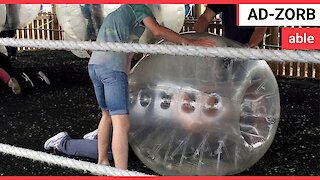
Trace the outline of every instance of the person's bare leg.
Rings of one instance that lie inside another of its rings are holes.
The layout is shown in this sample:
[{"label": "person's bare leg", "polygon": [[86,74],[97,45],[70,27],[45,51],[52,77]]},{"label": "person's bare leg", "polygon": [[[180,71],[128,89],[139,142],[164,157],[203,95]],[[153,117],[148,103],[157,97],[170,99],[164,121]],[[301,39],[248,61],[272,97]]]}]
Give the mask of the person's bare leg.
[{"label": "person's bare leg", "polygon": [[100,164],[109,165],[108,154],[109,139],[111,124],[112,123],[111,118],[108,112],[104,111],[102,111],[102,115],[98,128],[98,164]]},{"label": "person's bare leg", "polygon": [[113,135],[112,140],[112,149],[115,166],[116,168],[123,169],[127,169],[128,165],[128,151],[129,147],[128,140],[128,134],[130,126],[129,117],[128,115],[113,115],[112,118]]}]

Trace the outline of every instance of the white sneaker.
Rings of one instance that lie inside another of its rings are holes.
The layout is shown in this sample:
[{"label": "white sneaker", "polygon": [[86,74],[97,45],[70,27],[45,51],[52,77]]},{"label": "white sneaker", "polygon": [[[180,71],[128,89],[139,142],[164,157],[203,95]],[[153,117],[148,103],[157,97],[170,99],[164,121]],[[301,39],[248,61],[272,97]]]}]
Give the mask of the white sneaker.
[{"label": "white sneaker", "polygon": [[93,131],[88,133],[83,136],[83,139],[94,140],[92,139],[97,139],[98,131],[98,129],[97,129]]},{"label": "white sneaker", "polygon": [[8,83],[8,86],[11,87],[14,94],[20,94],[21,92],[21,88],[18,82],[15,78],[11,78]]},{"label": "white sneaker", "polygon": [[58,149],[58,146],[60,143],[68,134],[67,132],[61,132],[59,133],[54,136],[50,138],[45,142],[44,147],[47,151],[48,150],[52,148]]}]

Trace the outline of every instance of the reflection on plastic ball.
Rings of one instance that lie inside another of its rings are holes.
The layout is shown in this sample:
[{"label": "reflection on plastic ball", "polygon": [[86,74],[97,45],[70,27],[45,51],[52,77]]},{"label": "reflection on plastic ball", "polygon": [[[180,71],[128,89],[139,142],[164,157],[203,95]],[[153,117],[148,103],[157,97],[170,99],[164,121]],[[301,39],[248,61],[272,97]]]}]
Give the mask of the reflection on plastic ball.
[{"label": "reflection on plastic ball", "polygon": [[185,92],[182,96],[181,100],[182,102],[181,110],[186,113],[189,113],[194,112],[195,108],[194,106],[195,102],[194,98],[190,97],[192,96],[186,93]]},{"label": "reflection on plastic ball", "polygon": [[171,100],[171,96],[167,94],[164,92],[163,93],[161,97],[161,104],[160,105],[162,109],[168,109],[170,106]]},{"label": "reflection on plastic ball", "polygon": [[141,92],[140,97],[140,103],[142,107],[145,107],[149,105],[151,101],[151,99],[149,95],[148,94],[148,93]]},{"label": "reflection on plastic ball", "polygon": [[[0,5],[0,30],[12,30],[24,27],[26,26],[35,19],[39,12],[40,8],[40,4],[8,4],[4,5]],[[6,20],[3,22],[4,18]]]},{"label": "reflection on plastic ball", "polygon": [[[278,88],[274,75],[265,61],[236,61],[225,58],[206,58],[186,56],[151,55],[146,57],[137,64],[131,74],[129,79],[130,89],[130,113],[131,129],[129,135],[129,141],[137,156],[150,168],[158,173],[165,175],[222,175],[235,174],[245,170],[257,162],[268,149],[272,142],[278,125],[280,113],[280,104]],[[212,38],[218,46],[242,47],[242,45],[225,38],[207,34],[190,34],[183,34],[194,38],[206,37]]]},{"label": "reflection on plastic ball", "polygon": [[220,98],[218,94],[214,93],[215,94],[208,95],[208,96],[204,102],[205,102],[203,109],[203,113],[207,115],[208,116],[212,116],[217,113],[220,104],[218,103],[220,102],[219,98]]}]

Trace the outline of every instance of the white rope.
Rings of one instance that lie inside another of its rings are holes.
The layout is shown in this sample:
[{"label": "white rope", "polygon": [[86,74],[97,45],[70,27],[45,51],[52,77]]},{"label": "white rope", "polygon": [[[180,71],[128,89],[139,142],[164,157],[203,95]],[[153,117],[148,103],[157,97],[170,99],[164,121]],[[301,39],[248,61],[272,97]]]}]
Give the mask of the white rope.
[{"label": "white rope", "polygon": [[69,41],[47,40],[16,39],[14,38],[0,38],[0,45],[19,47],[23,47],[44,48],[54,50],[79,50],[102,51],[131,52],[139,52],[149,54],[158,54],[179,55],[188,56],[211,57],[232,58],[238,60],[262,60],[283,62],[285,61],[311,63],[320,63],[320,51],[309,51],[287,50],[270,50],[264,49],[242,48],[220,47],[210,47],[188,46],[176,45],[154,44],[121,43],[108,42],[102,43],[103,42],[80,41]]},{"label": "white rope", "polygon": [[123,170],[111,167],[110,166],[100,165],[93,163],[77,160],[64,157],[50,154],[44,152],[31,150],[0,143],[0,152],[12,155],[17,156],[48,163],[78,170],[88,171],[96,175],[120,176],[151,176],[149,175],[138,172],[126,170]]}]

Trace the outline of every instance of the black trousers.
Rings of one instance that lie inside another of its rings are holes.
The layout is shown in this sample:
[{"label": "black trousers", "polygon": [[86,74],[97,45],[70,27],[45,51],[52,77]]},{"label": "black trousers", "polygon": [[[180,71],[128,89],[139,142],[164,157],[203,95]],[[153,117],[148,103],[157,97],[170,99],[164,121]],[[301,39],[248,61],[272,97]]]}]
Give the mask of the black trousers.
[{"label": "black trousers", "polygon": [[9,57],[2,53],[0,53],[0,67],[4,69],[10,76],[14,76],[13,68],[12,67]]}]

